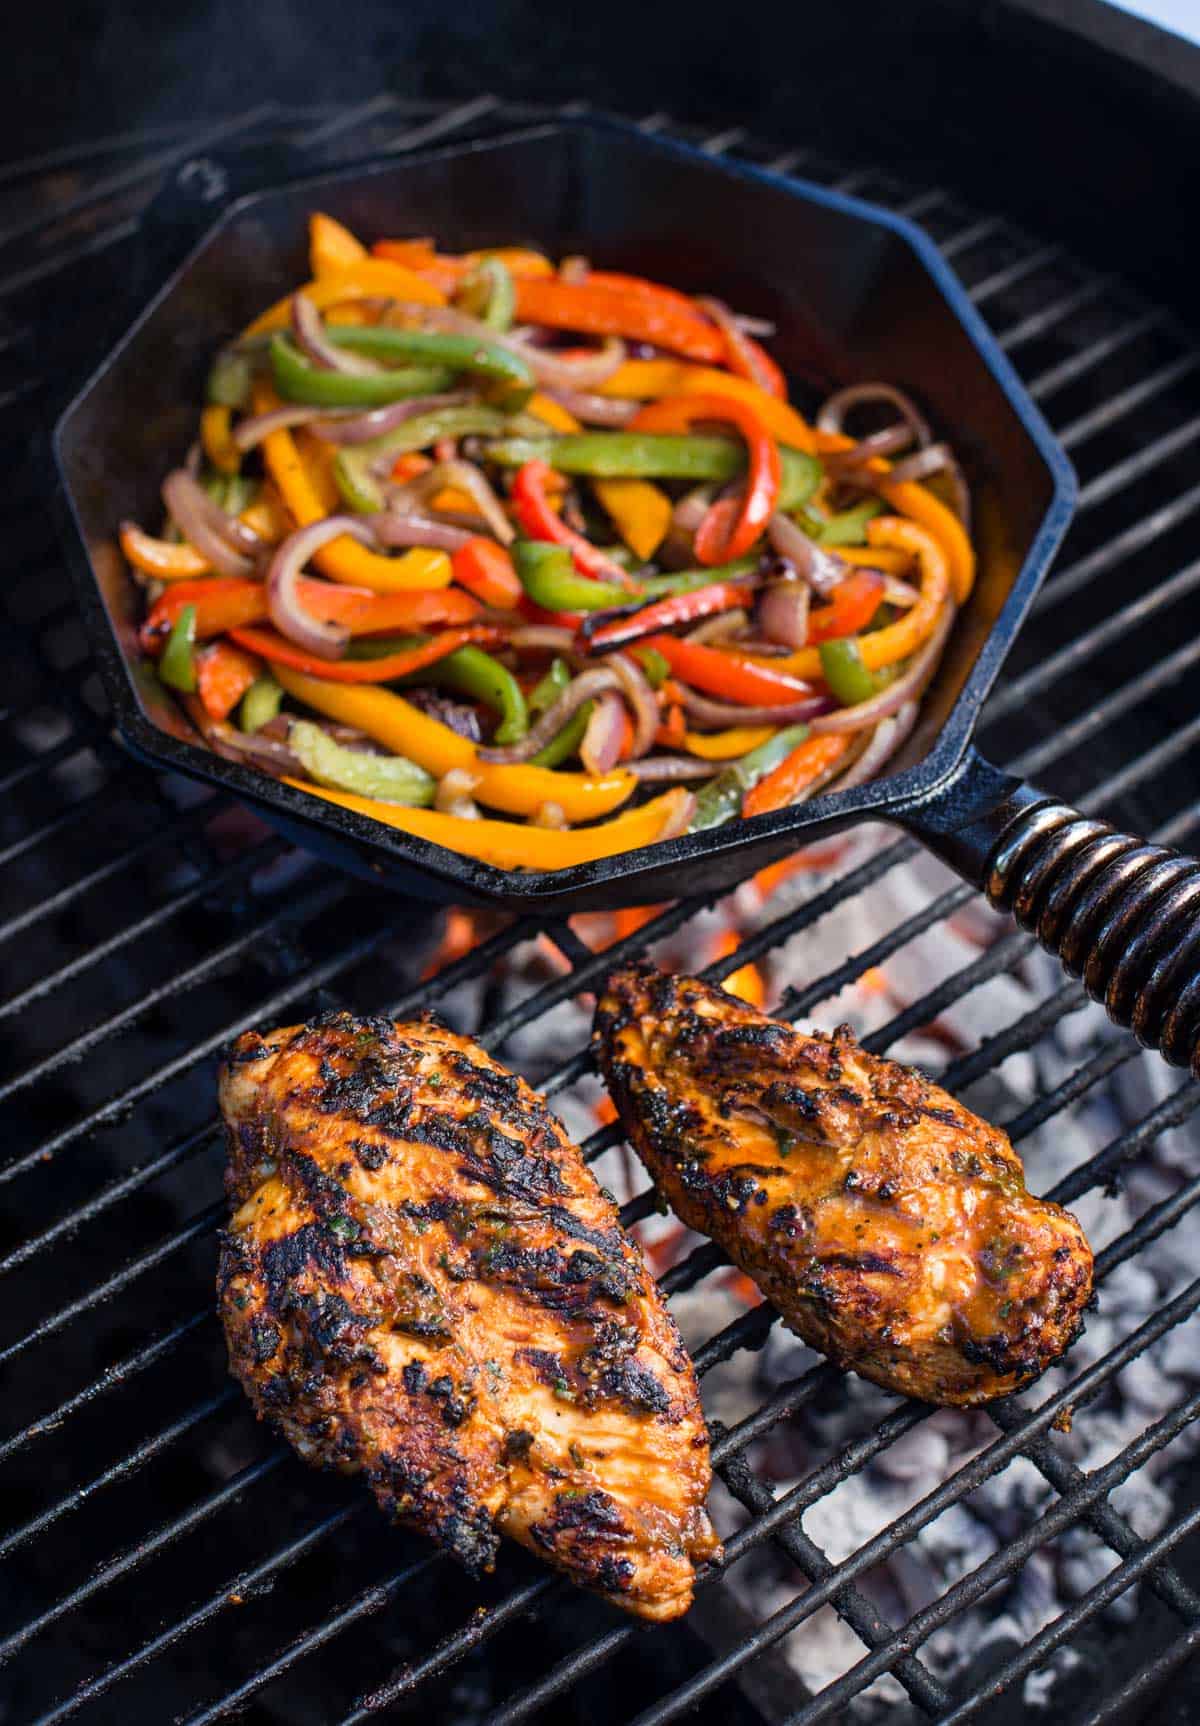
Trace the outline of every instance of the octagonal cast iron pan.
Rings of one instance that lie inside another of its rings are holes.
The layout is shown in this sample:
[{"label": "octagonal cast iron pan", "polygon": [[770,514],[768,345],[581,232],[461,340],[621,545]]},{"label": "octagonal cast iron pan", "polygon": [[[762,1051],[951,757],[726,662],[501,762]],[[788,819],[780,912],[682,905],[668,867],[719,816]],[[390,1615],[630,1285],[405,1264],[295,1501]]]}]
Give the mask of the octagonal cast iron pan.
[{"label": "octagonal cast iron pan", "polygon": [[[407,157],[370,160],[305,180],[277,150],[195,160],[180,167],[145,219],[142,286],[157,296],[58,420],[54,441],[62,521],[87,627],[121,736],[138,756],[234,792],[293,841],[366,878],[424,898],[552,915],[718,892],[814,838],[868,817],[903,826],[1052,950],[1116,1020],[1173,1062],[1200,1072],[1200,863],[1082,816],[985,762],[971,745],[978,712],[1069,521],[1076,497],[1073,470],[952,273],[920,230],[887,212],[822,188],[720,160],[614,122],[582,119]],[[519,242],[710,292],[777,324],[775,351],[804,398],[852,381],[883,377],[915,395],[964,459],[976,504],[977,586],[959,617],[914,732],[886,778],[803,805],[569,870],[535,875],[501,871],[384,827],[208,753],[138,656],[137,597],[113,538],[121,518],[154,519],[162,477],[192,440],[204,376],[217,347],[307,276],[307,215],[320,207],[365,237],[431,233],[448,250]]]}]

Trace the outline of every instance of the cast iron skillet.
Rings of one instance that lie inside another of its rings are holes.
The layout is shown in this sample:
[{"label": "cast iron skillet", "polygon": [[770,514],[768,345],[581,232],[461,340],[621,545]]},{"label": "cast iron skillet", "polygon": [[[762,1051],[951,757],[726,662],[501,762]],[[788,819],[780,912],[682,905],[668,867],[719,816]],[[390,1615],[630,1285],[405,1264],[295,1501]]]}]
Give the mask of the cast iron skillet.
[{"label": "cast iron skillet", "polygon": [[[86,622],[122,738],[141,757],[234,791],[293,840],[366,877],[426,898],[554,914],[718,891],[819,835],[871,816],[904,826],[1040,939],[1120,1022],[1176,1064],[1200,1066],[1200,864],[1085,818],[986,763],[971,745],[978,712],[1069,521],[1076,494],[1071,467],[939,253],[913,225],[868,204],[752,168],[730,164],[609,121],[560,122],[488,142],[357,164],[320,178],[288,182],[232,201],[65,412],[54,433],[69,544]],[[215,348],[306,275],[306,215],[319,206],[363,235],[433,233],[448,250],[520,241],[712,292],[777,323],[776,354],[802,388],[882,376],[916,395],[966,460],[975,500],[979,577],[905,749],[886,778],[802,806],[565,871],[536,875],[499,871],[290,789],[201,747],[138,657],[136,598],[113,539],[120,518],[156,519],[160,479],[190,441],[204,375]],[[205,158],[184,166],[146,230],[178,246],[228,198],[227,168]],[[284,177],[288,164],[258,163],[261,180]]]}]

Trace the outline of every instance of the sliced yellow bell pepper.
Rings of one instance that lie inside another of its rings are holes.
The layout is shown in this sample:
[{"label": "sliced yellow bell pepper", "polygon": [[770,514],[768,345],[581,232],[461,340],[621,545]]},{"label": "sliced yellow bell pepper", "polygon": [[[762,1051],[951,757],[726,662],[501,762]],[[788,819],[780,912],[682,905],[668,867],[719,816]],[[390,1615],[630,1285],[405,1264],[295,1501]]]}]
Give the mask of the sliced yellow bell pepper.
[{"label": "sliced yellow bell pepper", "polygon": [[540,419],[557,432],[568,434],[580,432],[582,428],[581,424],[567,409],[550,397],[540,392],[534,392],[526,405],[526,412]]},{"label": "sliced yellow bell pepper", "polygon": [[541,828],[525,824],[487,819],[471,820],[430,810],[411,808],[287,779],[294,787],[461,854],[469,855],[498,868],[545,871],[571,867],[654,843],[676,815],[687,793],[678,787],[637,808],[598,826],[572,831]]},{"label": "sliced yellow bell pepper", "polygon": [[[386,259],[368,257],[346,268],[334,271],[306,284],[300,289],[318,310],[343,301],[381,296],[404,301],[436,306],[445,305],[445,297],[428,279],[405,266]],[[292,293],[279,301],[248,326],[244,334],[249,337],[284,328],[289,324]]]},{"label": "sliced yellow bell pepper", "polygon": [[521,764],[496,764],[479,761],[476,745],[386,688],[337,684],[278,665],[273,668],[286,692],[328,717],[356,727],[397,754],[405,756],[439,778],[459,768],[477,780],[473,795],[480,801],[507,813],[531,815],[547,802],[558,803],[569,823],[599,819],[626,801],[638,782],[626,768],[592,776]]},{"label": "sliced yellow bell pepper", "polygon": [[369,257],[367,250],[344,225],[321,212],[313,212],[309,218],[310,269],[313,277],[319,279],[328,275],[341,272],[360,263]]},{"label": "sliced yellow bell pepper", "polygon": [[[913,654],[932,633],[947,598],[952,597],[946,556],[937,538],[915,522],[898,516],[879,516],[866,525],[870,546],[896,547],[916,557],[921,571],[920,599],[894,623],[856,637],[863,665],[869,670],[881,669]],[[818,647],[806,647],[792,654],[763,661],[770,669],[804,679],[821,679],[822,665]]]},{"label": "sliced yellow bell pepper", "polygon": [[720,732],[710,733],[684,732],[683,748],[685,752],[713,761],[735,759],[767,742],[774,734],[776,726],[738,726]]},{"label": "sliced yellow bell pepper", "polygon": [[672,501],[662,489],[648,481],[634,478],[595,480],[592,487],[626,543],[641,559],[648,561],[661,543],[670,527],[673,509]]},{"label": "sliced yellow bell pepper", "polygon": [[600,387],[600,393],[625,399],[650,399],[668,395],[717,394],[750,404],[778,440],[807,453],[813,453],[816,445],[813,430],[794,408],[745,379],[715,368],[674,360],[634,360],[623,363]]},{"label": "sliced yellow bell pepper", "polygon": [[907,552],[891,548],[883,548],[838,546],[834,549],[838,558],[850,563],[871,568],[886,574],[904,576],[911,572],[913,559]]},{"label": "sliced yellow bell pepper", "polygon": [[915,521],[937,540],[945,557],[953,594],[957,604],[963,604],[972,590],[975,576],[975,554],[965,530],[955,514],[923,485],[914,481],[902,482],[887,481],[880,484],[880,492],[898,513]]},{"label": "sliced yellow bell pepper", "polygon": [[240,468],[241,455],[231,436],[232,409],[226,405],[210,404],[201,413],[201,440],[204,451],[210,463],[222,473],[235,474]]},{"label": "sliced yellow bell pepper", "polygon": [[[313,562],[331,579],[385,593],[438,588],[451,584],[452,566],[445,552],[417,547],[395,558],[378,554],[349,537],[339,537],[317,551]],[[262,445],[264,462],[286,506],[299,527],[323,518],[336,509],[336,493],[331,476],[315,455],[306,461],[290,431],[284,429],[268,434]],[[279,403],[270,387],[259,383],[254,394],[255,411],[263,414]]]}]

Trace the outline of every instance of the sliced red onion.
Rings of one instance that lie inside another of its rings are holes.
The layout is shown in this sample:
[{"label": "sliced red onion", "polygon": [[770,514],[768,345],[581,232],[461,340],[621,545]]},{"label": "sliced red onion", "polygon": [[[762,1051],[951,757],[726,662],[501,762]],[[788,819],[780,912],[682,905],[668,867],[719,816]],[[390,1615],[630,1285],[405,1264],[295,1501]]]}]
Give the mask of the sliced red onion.
[{"label": "sliced red onion", "polygon": [[582,764],[588,772],[597,775],[608,772],[617,762],[625,735],[625,706],[619,695],[610,691],[599,696],[588,722],[579,750]]},{"label": "sliced red onion", "polygon": [[617,687],[618,680],[613,669],[597,666],[578,675],[534,723],[524,738],[512,745],[482,749],[478,752],[480,760],[499,764],[523,762],[532,758],[554,738],[566,723],[585,702]]},{"label": "sliced red onion", "polygon": [[168,513],[192,547],[209,561],[217,574],[245,578],[255,574],[255,559],[264,549],[264,542],[243,524],[228,516],[185,468],[179,468],[168,474],[162,485],[162,497]]},{"label": "sliced red onion", "polygon": [[560,280],[570,283],[581,283],[586,280],[591,268],[589,259],[583,255],[576,254],[563,257],[559,263],[558,274]]},{"label": "sliced red onion", "polygon": [[582,423],[619,428],[625,426],[640,410],[642,404],[638,401],[605,396],[572,388],[548,387],[545,393]]},{"label": "sliced red onion", "polygon": [[605,656],[603,663],[616,673],[634,722],[634,734],[630,757],[635,761],[646,755],[652,746],[659,722],[659,712],[653,691],[642,670],[633,659],[618,651]]},{"label": "sliced red onion", "polygon": [[714,777],[722,770],[724,763],[713,762],[690,756],[657,756],[649,759],[632,760],[627,764],[630,770],[641,783],[676,783]]},{"label": "sliced red onion", "polygon": [[429,473],[430,491],[446,488],[461,490],[471,497],[495,537],[505,546],[510,545],[515,537],[515,531],[497,494],[483,474],[472,462],[461,459],[437,463]]},{"label": "sliced red onion", "polygon": [[676,803],[656,838],[657,844],[686,834],[689,830],[695,813],[696,799],[690,792],[681,792]]},{"label": "sliced red onion", "polygon": [[835,791],[841,791],[861,784],[877,776],[880,770],[896,752],[911,733],[919,711],[919,702],[910,699],[896,713],[885,718],[877,725],[865,750],[843,775],[838,776],[830,788]]},{"label": "sliced red onion", "polygon": [[756,613],[758,626],[767,639],[797,649],[807,644],[808,634],[810,589],[805,581],[795,580],[774,583],[766,587],[759,596]]},{"label": "sliced red onion", "polygon": [[702,296],[696,302],[721,330],[731,351],[737,354],[742,369],[759,388],[771,393],[774,381],[773,376],[763,364],[761,357],[747,340],[745,331],[728,306],[718,299]]},{"label": "sliced red onion", "polygon": [[317,410],[320,415],[312,424],[313,434],[324,441],[342,445],[351,445],[371,441],[410,419],[444,407],[461,405],[473,399],[467,390],[456,390],[420,397],[411,397],[362,413],[346,413],[341,411]]},{"label": "sliced red onion", "polygon": [[954,604],[947,604],[932,633],[905,671],[875,697],[850,707],[842,707],[813,719],[813,731],[835,733],[856,730],[889,716],[899,710],[908,701],[919,697],[935,671],[955,616]]},{"label": "sliced red onion", "polygon": [[830,709],[830,698],[819,693],[786,704],[775,706],[748,706],[711,700],[684,685],[680,685],[682,704],[689,713],[703,724],[716,728],[725,728],[737,725],[791,724],[809,720]]},{"label": "sliced red onion", "polygon": [[514,629],[509,636],[509,645],[519,651],[543,651],[554,655],[570,656],[574,655],[576,638],[573,631],[564,627],[549,625],[531,625]]},{"label": "sliced red onion", "polygon": [[930,444],[893,466],[886,478],[892,482],[921,481],[938,474],[944,474],[951,488],[952,505],[962,524],[969,525],[970,507],[969,492],[962,469],[950,446],[943,442]]},{"label": "sliced red onion", "polygon": [[297,342],[304,352],[315,364],[323,369],[361,376],[378,374],[382,368],[367,357],[337,346],[327,337],[321,316],[315,305],[302,293],[295,293],[291,301],[291,323]]},{"label": "sliced red onion", "polygon": [[869,403],[885,402],[897,409],[912,434],[912,440],[922,447],[931,441],[932,434],[928,423],[908,395],[888,383],[873,381],[846,387],[830,396],[823,404],[817,415],[816,425],[820,431],[843,434],[845,416],[851,408]]},{"label": "sliced red onion", "polygon": [[298,579],[303,567],[317,550],[335,538],[347,535],[372,548],[378,548],[376,537],[361,517],[333,516],[316,521],[285,538],[272,555],[266,578],[268,611],[271,619],[280,633],[306,650],[324,658],[337,658],[343,653],[349,640],[349,632],[342,625],[314,618],[301,604],[298,594]]},{"label": "sliced red onion", "polygon": [[686,633],[684,638],[689,641],[702,644],[732,638],[749,625],[749,615],[745,609],[737,608],[728,612],[708,618]]},{"label": "sliced red onion", "polygon": [[547,389],[588,390],[597,388],[611,377],[627,357],[625,344],[618,338],[606,338],[599,348],[585,356],[564,357],[554,350],[539,347],[529,340],[509,336],[504,344],[515,351],[530,364],[539,384]]},{"label": "sliced red onion", "polygon": [[772,320],[736,312],[732,314],[734,322],[741,331],[758,339],[771,339],[777,332],[777,327]]},{"label": "sliced red onion", "polygon": [[381,544],[390,548],[409,547],[421,547],[446,551],[452,555],[463,547],[473,536],[470,531],[413,511],[399,511],[385,510],[362,518]]},{"label": "sliced red onion", "polygon": [[768,523],[767,534],[774,549],[794,567],[797,574],[819,597],[827,598],[849,572],[848,564],[832,552],[811,539],[785,514],[776,511]]},{"label": "sliced red onion", "polygon": [[476,820],[481,818],[481,813],[472,796],[480,780],[466,769],[456,768],[448,771],[439,781],[435,792],[434,807],[438,812],[461,819]]},{"label": "sliced red onion", "polygon": [[877,458],[890,456],[909,447],[913,441],[911,429],[902,422],[867,436],[845,449],[825,452],[822,458],[826,466],[835,477],[848,478]]},{"label": "sliced red onion", "polygon": [[262,414],[243,418],[233,430],[232,439],[237,448],[244,452],[256,446],[274,432],[303,426],[310,427],[320,435],[327,435],[324,428],[339,421],[345,423],[349,417],[344,411],[296,403],[285,405]]},{"label": "sliced red onion", "polygon": [[903,609],[909,609],[918,602],[920,595],[918,590],[910,584],[896,577],[885,575],[883,598],[885,602]]},{"label": "sliced red onion", "polygon": [[275,778],[305,776],[301,764],[286,743],[264,736],[260,733],[245,734],[226,722],[211,719],[197,695],[186,695],[181,698],[190,718],[203,739],[214,752],[226,759],[255,767]]}]

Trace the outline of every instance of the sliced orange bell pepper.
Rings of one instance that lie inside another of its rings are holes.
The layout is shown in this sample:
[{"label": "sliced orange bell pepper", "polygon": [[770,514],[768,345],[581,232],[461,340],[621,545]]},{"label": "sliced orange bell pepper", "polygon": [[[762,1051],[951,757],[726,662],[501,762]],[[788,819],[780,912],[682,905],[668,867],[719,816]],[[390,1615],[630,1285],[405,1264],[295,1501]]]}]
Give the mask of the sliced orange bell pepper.
[{"label": "sliced orange bell pepper", "polygon": [[554,275],[553,264],[542,254],[520,247],[498,248],[459,255],[438,253],[431,237],[407,240],[380,240],[373,245],[372,252],[377,257],[396,261],[420,272],[449,297],[453,295],[464,279],[485,256],[499,258],[513,275]]},{"label": "sliced orange bell pepper", "polygon": [[686,752],[707,760],[724,760],[735,759],[766,742],[774,734],[775,726],[740,726],[713,733],[686,732],[682,743]]},{"label": "sliced orange bell pepper", "polygon": [[884,578],[874,569],[862,568],[849,575],[834,588],[828,603],[815,607],[809,612],[807,641],[813,644],[858,634],[868,626],[883,599],[885,586]]},{"label": "sliced orange bell pepper", "polygon": [[648,342],[706,363],[720,363],[726,349],[720,332],[695,309],[671,292],[656,293],[650,285],[635,290],[588,280],[578,284],[555,279],[519,277],[515,281],[517,313],[519,320],[596,335],[614,335]]},{"label": "sliced orange bell pepper", "polygon": [[[375,553],[349,537],[339,537],[318,550],[313,561],[329,578],[384,593],[430,589],[450,585],[451,563],[446,553],[417,548],[394,558]],[[271,433],[263,440],[263,458],[283,500],[299,527],[325,517],[334,506],[328,499],[329,473],[303,460],[294,437],[285,429]],[[272,390],[261,383],[254,392],[255,412],[262,413],[279,404]]]},{"label": "sliced orange bell pepper", "polygon": [[575,831],[557,830],[491,819],[470,820],[425,809],[414,809],[287,779],[289,785],[422,839],[503,869],[545,871],[572,867],[655,843],[684,809],[688,794],[680,786],[604,824]]},{"label": "sliced orange bell pepper", "polygon": [[[298,288],[319,311],[340,302],[381,296],[402,301],[438,306],[445,304],[445,296],[423,275],[398,263],[376,257],[368,257],[344,269],[332,272]],[[277,302],[249,325],[244,333],[249,337],[285,328],[289,324],[293,294],[289,294]]]},{"label": "sliced orange bell pepper", "polygon": [[482,535],[472,537],[452,558],[454,581],[486,604],[503,609],[517,608],[523,596],[523,590],[508,552],[496,542]]},{"label": "sliced orange bell pepper", "polygon": [[593,489],[626,543],[644,561],[648,561],[662,542],[671,524],[673,505],[666,493],[649,481],[632,478],[617,479],[598,479],[593,482]]},{"label": "sliced orange bell pepper", "polygon": [[197,691],[201,702],[210,719],[224,721],[261,673],[261,660],[226,641],[215,641],[197,656]]},{"label": "sliced orange bell pepper", "polygon": [[[776,440],[755,407],[729,395],[694,394],[661,398],[641,408],[628,424],[631,432],[689,432],[697,420],[716,419],[732,422],[747,444],[748,474],[740,500],[723,500],[710,507],[695,535],[695,550],[700,563],[710,566],[733,560],[745,554],[766,527],[778,499],[781,482],[781,463]],[[732,502],[732,510],[722,506]]]},{"label": "sliced orange bell pepper", "polygon": [[201,440],[204,451],[211,464],[221,472],[232,474],[238,471],[241,461],[241,454],[231,436],[232,411],[230,407],[218,404],[209,404],[201,413]]},{"label": "sliced orange bell pepper", "polygon": [[[879,669],[914,654],[933,631],[946,601],[952,598],[946,557],[940,544],[927,530],[912,521],[896,516],[880,516],[868,523],[866,531],[870,545],[898,549],[916,557],[921,571],[920,599],[894,623],[857,638],[863,664],[869,670]],[[799,678],[820,679],[822,671],[818,647],[805,647],[792,654],[757,662],[763,667]]]},{"label": "sliced orange bell pepper", "polygon": [[818,734],[805,739],[781,762],[745,793],[742,805],[742,814],[746,819],[790,805],[804,789],[835,765],[847,751],[850,739],[842,735]]},{"label": "sliced orange bell pepper", "polygon": [[473,795],[484,804],[511,814],[532,815],[547,802],[558,803],[570,823],[594,820],[609,814],[627,800],[639,782],[624,768],[595,776],[522,764],[497,764],[480,761],[474,744],[388,689],[332,683],[323,677],[303,675],[282,664],[274,666],[275,674],[286,691],[299,701],[330,718],[356,727],[395,753],[409,758],[438,778],[457,768],[468,772],[476,781]]},{"label": "sliced orange bell pepper", "polygon": [[342,272],[368,259],[367,249],[344,225],[318,210],[309,216],[309,242],[311,275],[317,279]]},{"label": "sliced orange bell pepper", "polygon": [[648,400],[662,396],[696,394],[725,395],[753,406],[770,431],[781,441],[806,453],[812,453],[815,447],[815,433],[798,412],[785,401],[776,399],[753,383],[714,367],[695,365],[675,360],[631,360],[623,363],[600,387],[600,394],[626,399]]},{"label": "sliced orange bell pepper", "polygon": [[384,683],[422,670],[463,646],[473,643],[495,643],[504,633],[492,625],[469,625],[447,630],[417,647],[369,660],[326,660],[307,652],[274,631],[250,627],[235,627],[228,632],[238,644],[260,655],[275,667],[282,665],[339,683],[358,684]]},{"label": "sliced orange bell pepper", "polygon": [[132,521],[124,521],[119,528],[119,542],[126,560],[141,572],[161,581],[189,580],[209,574],[212,570],[209,561],[186,542],[173,543],[147,534]]},{"label": "sliced orange bell pepper", "polygon": [[557,432],[569,434],[580,432],[582,428],[581,424],[567,409],[550,397],[535,391],[526,405],[526,412],[541,420]]},{"label": "sliced orange bell pepper", "polygon": [[[316,618],[342,624],[353,636],[423,630],[433,625],[464,624],[478,616],[480,604],[468,594],[454,589],[384,595],[301,576],[298,581],[298,597],[302,606]],[[225,578],[177,582],[153,604],[141,630],[142,647],[155,652],[186,605],[195,605],[195,632],[198,639],[212,638],[229,630],[265,622],[269,616],[266,591],[263,582]]]}]

